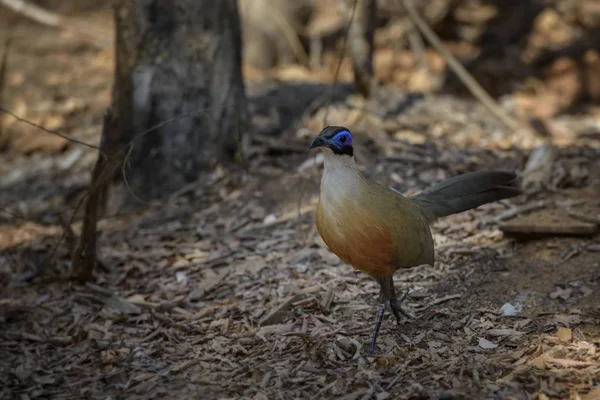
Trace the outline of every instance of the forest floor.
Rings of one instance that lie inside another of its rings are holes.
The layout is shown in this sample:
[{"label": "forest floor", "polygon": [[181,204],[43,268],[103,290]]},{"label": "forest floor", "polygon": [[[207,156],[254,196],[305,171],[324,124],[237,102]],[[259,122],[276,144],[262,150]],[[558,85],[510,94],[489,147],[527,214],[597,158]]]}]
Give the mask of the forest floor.
[{"label": "forest floor", "polygon": [[[367,176],[411,194],[443,179],[468,171],[495,168],[522,170],[531,151],[541,140],[522,133],[510,133],[475,101],[449,93],[408,94],[386,87],[386,100],[362,105],[347,83],[336,86],[298,80],[309,73],[295,66],[270,83],[248,84],[254,121],[259,133],[252,140],[252,154],[245,168],[227,170],[220,168],[161,203],[148,203],[138,212],[104,218],[100,224],[99,254],[103,266],[96,271],[93,284],[82,286],[71,281],[69,247],[61,243],[49,263],[45,262],[64,231],[61,219],[68,220],[85,191],[96,152],[3,114],[0,162],[0,398],[242,398],[255,399],[324,398],[363,399],[600,399],[600,233],[574,236],[548,235],[526,239],[502,234],[501,223],[582,227],[582,219],[600,217],[600,117],[592,110],[554,116],[546,121],[558,150],[545,188],[443,219],[432,226],[436,247],[436,265],[398,273],[395,278],[398,289],[412,288],[404,305],[418,319],[398,325],[387,315],[378,341],[382,355],[364,356],[374,321],[378,290],[376,283],[338,260],[323,244],[313,223],[320,178],[319,157],[306,149],[328,113],[328,121],[348,126],[355,133],[357,160]],[[60,33],[23,21],[11,28],[14,39],[8,58],[2,106],[29,120],[97,146],[103,114],[109,102],[113,62],[111,49],[99,50]]]}]

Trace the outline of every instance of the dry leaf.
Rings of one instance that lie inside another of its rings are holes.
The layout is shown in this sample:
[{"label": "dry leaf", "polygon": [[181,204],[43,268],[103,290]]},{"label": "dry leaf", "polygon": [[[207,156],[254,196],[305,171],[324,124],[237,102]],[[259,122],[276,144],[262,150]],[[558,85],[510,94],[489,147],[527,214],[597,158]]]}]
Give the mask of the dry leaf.
[{"label": "dry leaf", "polygon": [[542,354],[533,359],[526,363],[529,365],[539,369],[546,369],[545,356],[546,355]]},{"label": "dry leaf", "polygon": [[566,342],[570,342],[572,339],[572,331],[570,328],[560,327],[559,327],[557,331],[557,337],[561,340]]}]

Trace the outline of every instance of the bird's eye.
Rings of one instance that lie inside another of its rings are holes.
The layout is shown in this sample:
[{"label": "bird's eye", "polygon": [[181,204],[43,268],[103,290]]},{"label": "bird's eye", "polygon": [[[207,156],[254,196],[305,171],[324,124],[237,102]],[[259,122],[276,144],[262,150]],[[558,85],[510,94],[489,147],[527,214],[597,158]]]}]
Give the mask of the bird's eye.
[{"label": "bird's eye", "polygon": [[340,137],[339,140],[341,143],[345,143],[347,141],[347,137],[348,136],[344,135]]}]

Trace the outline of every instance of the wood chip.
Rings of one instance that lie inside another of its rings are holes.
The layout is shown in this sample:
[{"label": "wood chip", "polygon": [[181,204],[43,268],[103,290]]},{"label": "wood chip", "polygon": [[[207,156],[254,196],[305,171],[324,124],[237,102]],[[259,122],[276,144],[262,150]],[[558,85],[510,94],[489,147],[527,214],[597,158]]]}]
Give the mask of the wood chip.
[{"label": "wood chip", "polygon": [[330,310],[332,304],[335,296],[335,288],[332,284],[332,286],[330,286],[322,300],[321,305],[322,310],[326,312]]},{"label": "wood chip", "polygon": [[285,334],[290,332],[294,329],[294,324],[278,324],[276,325],[272,325],[264,326],[257,331],[256,335],[264,341],[267,341],[266,336],[272,334]]},{"label": "wood chip", "polygon": [[524,332],[522,332],[512,329],[491,329],[486,332],[486,333],[491,336],[495,337],[508,336],[520,336],[524,334]]},{"label": "wood chip", "polygon": [[197,286],[189,293],[188,298],[189,301],[197,301],[202,299],[206,296],[218,286],[230,273],[230,269],[227,268],[220,271],[216,277],[204,281],[199,285]]},{"label": "wood chip", "polygon": [[196,364],[200,363],[200,360],[196,358],[197,359],[193,359],[187,360],[177,365],[170,370],[174,373],[178,373],[183,371]]},{"label": "wood chip", "polygon": [[129,314],[136,315],[141,313],[140,307],[122,298],[110,291],[106,289],[90,283],[86,283],[86,287],[94,291],[94,293],[79,293],[79,295],[102,303],[106,306],[117,310],[124,314]]},{"label": "wood chip", "polygon": [[262,326],[277,324],[281,322],[286,318],[287,312],[293,303],[301,300],[307,297],[306,295],[302,294],[299,294],[290,296],[281,301],[278,305],[273,308],[260,320],[259,324]]}]

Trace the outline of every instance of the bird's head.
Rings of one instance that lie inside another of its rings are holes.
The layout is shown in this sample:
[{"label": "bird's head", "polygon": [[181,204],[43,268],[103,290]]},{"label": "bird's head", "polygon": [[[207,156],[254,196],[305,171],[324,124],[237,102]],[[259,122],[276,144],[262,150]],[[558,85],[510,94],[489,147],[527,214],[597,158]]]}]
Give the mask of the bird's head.
[{"label": "bird's head", "polygon": [[340,126],[326,126],[321,132],[311,143],[309,149],[320,147],[330,149],[335,155],[352,157],[353,155],[352,136],[350,132],[347,128]]}]

